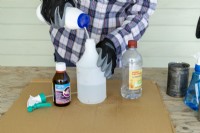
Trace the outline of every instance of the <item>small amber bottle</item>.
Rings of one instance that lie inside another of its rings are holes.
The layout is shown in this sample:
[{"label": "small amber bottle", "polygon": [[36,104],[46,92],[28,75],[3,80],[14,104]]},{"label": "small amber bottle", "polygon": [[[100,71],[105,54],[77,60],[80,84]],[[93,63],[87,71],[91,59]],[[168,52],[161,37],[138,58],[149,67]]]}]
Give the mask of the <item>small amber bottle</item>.
[{"label": "small amber bottle", "polygon": [[55,105],[58,106],[66,106],[70,104],[71,100],[71,92],[70,83],[70,79],[67,73],[66,72],[66,64],[63,62],[57,62],[56,65],[56,72],[53,78],[52,82],[53,82],[52,86],[53,94],[53,100]]}]

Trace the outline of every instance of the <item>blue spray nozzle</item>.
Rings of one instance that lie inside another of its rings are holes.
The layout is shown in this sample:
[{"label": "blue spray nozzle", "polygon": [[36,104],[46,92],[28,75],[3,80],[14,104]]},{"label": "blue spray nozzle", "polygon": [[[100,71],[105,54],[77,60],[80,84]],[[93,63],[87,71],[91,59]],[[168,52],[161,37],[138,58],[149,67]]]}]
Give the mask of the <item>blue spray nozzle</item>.
[{"label": "blue spray nozzle", "polygon": [[32,105],[34,106],[29,106],[27,107],[27,111],[30,112],[34,111],[36,109],[47,107],[51,107],[52,106],[51,103],[39,103],[37,104]]},{"label": "blue spray nozzle", "polygon": [[87,14],[83,13],[79,15],[77,22],[78,22],[78,26],[81,28],[88,27],[90,22],[90,18]]}]

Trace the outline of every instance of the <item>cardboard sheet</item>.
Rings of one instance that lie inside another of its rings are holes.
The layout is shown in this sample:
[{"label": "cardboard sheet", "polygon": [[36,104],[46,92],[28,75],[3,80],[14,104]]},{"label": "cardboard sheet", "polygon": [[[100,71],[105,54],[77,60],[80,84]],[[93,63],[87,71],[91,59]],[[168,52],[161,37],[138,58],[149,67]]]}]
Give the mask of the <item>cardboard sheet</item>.
[{"label": "cardboard sheet", "polygon": [[[143,82],[143,93],[142,97],[136,100],[127,100],[122,98],[120,94],[120,88],[121,82],[118,80],[107,80],[107,99],[103,103],[95,105],[86,105],[79,102],[77,98],[76,94],[72,95],[72,101],[70,105],[65,107],[58,107],[54,106],[47,108],[38,109],[30,113],[27,112],[26,107],[27,101],[30,95],[36,96],[43,91],[46,95],[50,95],[52,91],[51,88],[51,80],[35,80],[28,85],[22,92],[20,97],[13,105],[5,115],[0,118],[0,133],[68,133],[173,133],[175,132],[170,120],[168,113],[162,101],[160,94],[159,89],[155,83],[151,81],[145,80]],[[75,92],[76,90],[76,83],[72,81],[72,91]],[[52,103],[52,97],[46,100]]]}]

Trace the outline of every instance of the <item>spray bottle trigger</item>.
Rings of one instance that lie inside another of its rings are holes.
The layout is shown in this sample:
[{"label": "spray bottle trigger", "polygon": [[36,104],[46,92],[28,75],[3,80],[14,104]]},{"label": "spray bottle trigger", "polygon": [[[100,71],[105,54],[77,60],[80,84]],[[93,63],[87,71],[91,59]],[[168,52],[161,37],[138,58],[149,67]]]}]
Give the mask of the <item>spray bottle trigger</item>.
[{"label": "spray bottle trigger", "polygon": [[[46,107],[51,107],[51,103],[46,103],[46,97],[44,93],[40,93],[40,94],[34,97],[30,95],[30,96],[27,102],[27,111],[30,112],[31,112],[36,109]],[[47,97],[49,97],[48,95]]]},{"label": "spray bottle trigger", "polygon": [[51,103],[39,103],[37,104],[32,105],[34,106],[29,106],[27,107],[27,111],[30,112],[34,111],[36,109],[47,107],[51,107],[52,106]]}]

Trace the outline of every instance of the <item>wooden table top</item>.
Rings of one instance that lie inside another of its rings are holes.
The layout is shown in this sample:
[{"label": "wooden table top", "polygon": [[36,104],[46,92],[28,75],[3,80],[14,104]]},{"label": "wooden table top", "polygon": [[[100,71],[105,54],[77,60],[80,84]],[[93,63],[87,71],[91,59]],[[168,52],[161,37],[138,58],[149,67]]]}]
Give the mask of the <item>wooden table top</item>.
[{"label": "wooden table top", "polygon": [[[160,88],[160,90],[162,97],[167,109],[169,112],[171,120],[177,133],[200,133],[200,123],[197,118],[198,113],[190,109],[186,106],[185,106],[183,102],[183,98],[174,98],[167,95],[166,96],[167,80],[167,74],[168,72],[167,68],[144,68],[143,71],[143,79],[145,79],[152,80],[156,82]],[[55,72],[54,67],[0,67],[0,117],[5,114],[12,105],[14,101],[18,98],[21,91],[30,81],[36,78],[52,78]],[[115,72],[115,73],[111,79],[108,80],[117,79],[121,79],[121,69],[116,67]],[[67,68],[67,73],[69,74],[70,78],[76,78],[76,69],[74,68]],[[190,76],[189,81],[193,70],[191,68],[190,72]]]}]

